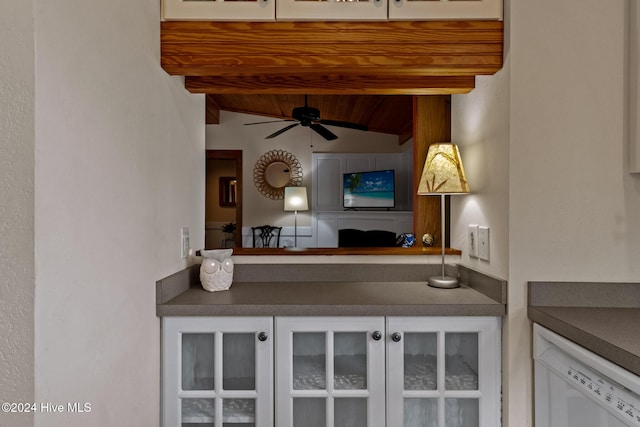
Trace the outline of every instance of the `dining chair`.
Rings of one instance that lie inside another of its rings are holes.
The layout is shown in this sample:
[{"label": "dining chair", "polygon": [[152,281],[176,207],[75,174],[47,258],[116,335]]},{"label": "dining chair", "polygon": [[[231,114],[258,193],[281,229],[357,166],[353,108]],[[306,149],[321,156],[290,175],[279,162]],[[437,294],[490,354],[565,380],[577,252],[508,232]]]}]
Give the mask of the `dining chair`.
[{"label": "dining chair", "polygon": [[272,247],[276,248],[280,246],[280,234],[283,227],[279,227],[267,225],[262,225],[264,226],[251,227],[252,231],[253,243],[253,247],[264,247],[262,248]]}]

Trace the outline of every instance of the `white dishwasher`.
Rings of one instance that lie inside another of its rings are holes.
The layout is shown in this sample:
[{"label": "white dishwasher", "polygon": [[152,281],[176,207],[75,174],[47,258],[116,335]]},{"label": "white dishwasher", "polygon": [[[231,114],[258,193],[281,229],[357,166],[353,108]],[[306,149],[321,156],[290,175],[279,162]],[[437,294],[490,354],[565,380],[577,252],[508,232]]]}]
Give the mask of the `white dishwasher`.
[{"label": "white dishwasher", "polygon": [[640,426],[640,377],[539,325],[534,323],[535,427],[609,427]]}]

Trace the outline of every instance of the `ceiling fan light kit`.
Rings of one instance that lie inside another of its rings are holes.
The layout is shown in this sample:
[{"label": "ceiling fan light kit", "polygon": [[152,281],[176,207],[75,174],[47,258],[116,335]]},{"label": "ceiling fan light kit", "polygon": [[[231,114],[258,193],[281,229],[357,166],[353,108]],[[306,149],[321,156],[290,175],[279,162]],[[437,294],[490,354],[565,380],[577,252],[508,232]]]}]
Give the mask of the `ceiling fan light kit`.
[{"label": "ceiling fan light kit", "polygon": [[[297,123],[291,124],[267,136],[265,139],[269,139],[274,138],[287,131],[299,125],[305,127],[309,127],[321,136],[328,141],[334,140],[339,137],[322,125],[335,126],[358,130],[367,131],[368,127],[364,125],[356,123],[332,120],[328,120],[320,119],[320,111],[319,109],[308,106],[308,96],[305,94],[305,105],[300,107],[293,108],[291,116],[294,120],[282,120],[285,121],[297,121]],[[265,122],[248,123],[244,125],[252,125],[268,123],[272,123],[274,121],[267,121]]]}]

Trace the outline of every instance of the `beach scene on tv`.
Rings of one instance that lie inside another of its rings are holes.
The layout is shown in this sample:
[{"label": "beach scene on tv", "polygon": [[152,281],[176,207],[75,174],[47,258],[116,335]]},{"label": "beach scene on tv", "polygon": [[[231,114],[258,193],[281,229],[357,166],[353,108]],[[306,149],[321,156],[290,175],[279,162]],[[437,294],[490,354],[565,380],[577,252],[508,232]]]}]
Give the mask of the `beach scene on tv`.
[{"label": "beach scene on tv", "polygon": [[343,174],[343,187],[344,193],[343,206],[346,208],[372,208],[377,207],[382,208],[386,207],[391,208],[395,206],[394,185],[394,170],[386,170],[382,171],[378,171]]}]

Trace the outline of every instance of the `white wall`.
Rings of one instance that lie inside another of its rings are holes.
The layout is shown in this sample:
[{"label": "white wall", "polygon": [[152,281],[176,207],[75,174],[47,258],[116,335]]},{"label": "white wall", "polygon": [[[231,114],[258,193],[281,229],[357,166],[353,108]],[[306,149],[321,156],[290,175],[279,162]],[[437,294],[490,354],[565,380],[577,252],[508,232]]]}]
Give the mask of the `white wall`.
[{"label": "white wall", "polygon": [[[506,279],[509,271],[508,258],[509,242],[509,196],[509,72],[504,69],[493,76],[476,77],[476,87],[470,94],[452,96],[452,141],[458,145],[471,191],[470,195],[452,196],[451,200],[452,210],[451,217],[452,247],[462,249],[462,263],[468,266],[491,275]],[[471,223],[490,227],[490,261],[470,257],[468,249],[468,227]]]},{"label": "white wall", "polygon": [[[626,3],[622,1],[607,2],[590,0],[541,1],[511,0],[509,4],[510,16],[509,42],[505,72],[509,72],[509,222],[508,257],[509,303],[505,335],[506,402],[505,425],[509,427],[532,426],[532,390],[531,327],[526,314],[526,283],[533,280],[576,281],[637,281],[640,274],[640,178],[627,173],[625,117],[624,20]],[[495,94],[505,89],[498,85]]]},{"label": "white wall", "polygon": [[159,320],[155,314],[155,281],[187,266],[180,257],[180,227],[190,226],[192,247],[202,247],[204,239],[204,97],[186,93],[182,79],[168,76],[159,66],[159,2],[152,0],[132,2],[124,0],[109,1],[35,0],[36,44],[36,152],[35,209],[36,271],[35,402],[91,402],[91,414],[36,414],[36,426],[154,426],[159,424],[160,345]]},{"label": "white wall", "polygon": [[[302,185],[307,187],[309,202],[313,199],[311,173],[313,152],[401,152],[412,147],[409,143],[398,145],[398,136],[371,132],[365,132],[331,126],[331,131],[337,135],[338,139],[334,141],[327,141],[308,128],[298,127],[290,130],[273,139],[263,139],[268,135],[290,124],[285,122],[247,126],[243,124],[271,120],[265,117],[221,111],[220,125],[206,125],[206,149],[230,149],[243,150],[243,227],[267,224],[293,226],[292,212],[283,212],[283,200],[271,200],[262,195],[255,186],[253,178],[253,170],[256,163],[263,154],[271,150],[278,149],[292,153],[301,163],[304,176]],[[311,211],[298,213],[298,227],[307,227],[311,225]]]},{"label": "white wall", "polygon": [[624,67],[624,1],[575,0],[562,2],[547,0],[532,2],[518,0],[512,2],[512,94],[510,176],[511,181],[510,224],[510,286],[509,309],[510,415],[511,425],[523,425],[521,413],[530,407],[531,390],[521,386],[531,382],[530,369],[515,366],[530,355],[530,330],[526,315],[526,280],[558,280],[637,281],[640,274],[640,181],[625,172]]},{"label": "white wall", "polygon": [[[3,0],[0,4],[0,402],[29,402],[34,400],[33,369],[34,326],[33,322],[34,288],[33,198],[34,154],[34,55],[33,6],[32,2],[21,0]],[[0,413],[0,425],[19,427],[33,425],[33,417],[29,415]]]}]

